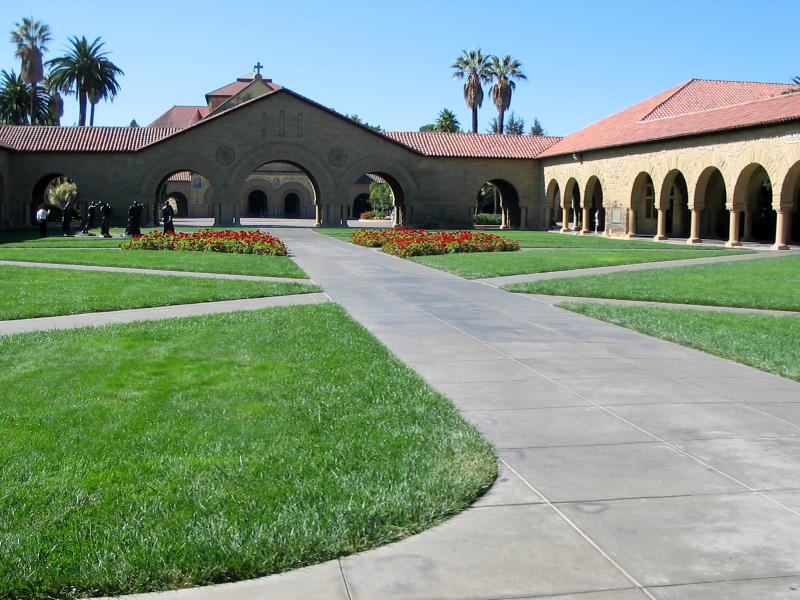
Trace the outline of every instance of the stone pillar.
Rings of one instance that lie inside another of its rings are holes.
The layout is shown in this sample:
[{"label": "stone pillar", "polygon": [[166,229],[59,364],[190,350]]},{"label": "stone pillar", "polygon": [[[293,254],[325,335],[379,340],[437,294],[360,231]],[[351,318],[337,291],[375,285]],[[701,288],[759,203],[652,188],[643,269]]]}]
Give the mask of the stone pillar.
[{"label": "stone pillar", "polygon": [[775,242],[772,248],[775,250],[789,250],[790,248],[787,242],[787,226],[790,221],[789,217],[791,213],[791,210],[779,209],[776,212],[776,225]]},{"label": "stone pillar", "polygon": [[342,206],[341,204],[341,226],[346,227],[348,227],[348,206],[347,204],[343,204]]},{"label": "stone pillar", "polygon": [[744,210],[744,234],[743,241],[748,242],[753,241],[752,232],[753,219],[753,215],[754,211],[750,210]]},{"label": "stone pillar", "polygon": [[579,216],[578,207],[573,207],[573,219],[572,230],[574,231],[578,231],[578,220]]},{"label": "stone pillar", "polygon": [[667,239],[666,232],[666,211],[662,208],[657,208],[657,232],[653,239],[658,241]]},{"label": "stone pillar", "polygon": [[500,229],[504,230],[509,228],[508,215],[508,210],[505,208],[501,206],[501,220]]},{"label": "stone pillar", "polygon": [[319,204],[315,204],[314,206],[315,212],[315,222],[314,227],[321,227],[322,225],[322,208]]},{"label": "stone pillar", "polygon": [[700,227],[701,209],[691,208],[690,234],[686,244],[695,244],[702,243],[702,239],[700,237]]},{"label": "stone pillar", "polygon": [[569,232],[569,209],[566,205],[562,207],[562,223],[561,232]]},{"label": "stone pillar", "polygon": [[632,237],[632,236],[636,235],[636,210],[632,208],[628,209],[628,237]]},{"label": "stone pillar", "polygon": [[589,224],[590,226],[590,208],[584,206],[582,210],[582,219],[581,236],[590,232]]},{"label": "stone pillar", "polygon": [[742,246],[739,237],[739,232],[740,214],[738,210],[734,209],[729,210],[730,215],[729,220],[729,238],[725,245],[727,247],[735,247]]}]

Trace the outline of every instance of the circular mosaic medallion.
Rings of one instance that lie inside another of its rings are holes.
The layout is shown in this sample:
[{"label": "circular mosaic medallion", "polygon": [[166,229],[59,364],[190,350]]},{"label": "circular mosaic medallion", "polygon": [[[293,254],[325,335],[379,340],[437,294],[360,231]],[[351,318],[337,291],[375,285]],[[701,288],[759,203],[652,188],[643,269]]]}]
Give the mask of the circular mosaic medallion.
[{"label": "circular mosaic medallion", "polygon": [[329,153],[328,158],[330,164],[335,167],[340,167],[344,166],[347,162],[347,155],[345,151],[340,147],[336,147],[331,149]]},{"label": "circular mosaic medallion", "polygon": [[234,161],[236,156],[235,151],[232,147],[228,146],[220,146],[217,150],[215,156],[216,161],[221,165],[226,166],[232,164]]}]

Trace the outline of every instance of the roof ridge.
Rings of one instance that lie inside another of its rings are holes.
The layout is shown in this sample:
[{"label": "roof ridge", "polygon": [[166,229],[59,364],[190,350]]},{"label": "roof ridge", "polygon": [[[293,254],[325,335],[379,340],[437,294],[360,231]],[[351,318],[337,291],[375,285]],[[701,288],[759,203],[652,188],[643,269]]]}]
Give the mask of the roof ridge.
[{"label": "roof ridge", "polygon": [[705,78],[694,78],[689,81],[701,81],[721,83],[742,83],[747,84],[770,85],[778,86],[795,87],[800,84],[777,82],[770,82],[746,80],[713,79]]},{"label": "roof ridge", "polygon": [[765,102],[773,101],[785,98],[789,94],[781,94],[764,98],[759,98],[752,100],[721,106],[699,110],[688,113],[684,113],[647,119],[647,116],[637,122],[643,124],[645,124],[652,122],[664,121],[670,119],[682,118],[691,115],[698,115],[723,110],[727,110],[734,107],[739,107]]},{"label": "roof ridge", "polygon": [[693,78],[680,85],[677,89],[660,103],[654,107],[647,113],[638,119],[638,122],[643,122],[647,120],[650,115],[654,113],[668,102],[674,98],[678,94],[686,89],[690,85],[695,82],[700,80]]}]

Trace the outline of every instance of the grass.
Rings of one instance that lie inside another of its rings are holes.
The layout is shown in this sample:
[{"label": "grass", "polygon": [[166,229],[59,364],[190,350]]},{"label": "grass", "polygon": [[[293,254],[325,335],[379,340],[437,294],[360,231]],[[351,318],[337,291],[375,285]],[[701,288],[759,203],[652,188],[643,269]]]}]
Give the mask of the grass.
[{"label": "grass", "polygon": [[695,304],[787,310],[800,310],[800,256],[785,256],[778,258],[756,259],[735,263],[700,265],[658,270],[610,274],[505,285],[509,291],[546,294]]},{"label": "grass", "polygon": [[[115,227],[110,229],[111,238],[100,238],[99,233],[99,226],[93,229],[94,236],[84,236],[80,234],[80,227],[74,223],[72,229],[73,237],[61,237],[60,223],[49,223],[50,236],[43,238],[39,237],[38,228],[7,230],[0,230],[0,247],[10,248],[17,247],[44,248],[114,248],[125,242],[130,238],[121,237],[125,232],[125,227]],[[180,226],[176,228],[176,232],[190,232],[210,228],[208,227]],[[162,227],[142,227],[142,234],[154,230],[162,230]],[[229,229],[233,230],[248,229],[239,227],[226,227],[218,229]]]},{"label": "grass", "polygon": [[288,257],[276,256],[242,255],[208,252],[139,250],[93,249],[14,248],[0,247],[0,260],[7,260],[103,266],[123,267],[217,273],[305,278],[306,274]]},{"label": "grass", "polygon": [[800,318],[784,317],[648,307],[625,307],[605,304],[583,303],[564,303],[557,305],[582,314],[703,351],[785,377],[800,381]]},{"label": "grass", "polygon": [[175,276],[126,274],[105,272],[94,272],[32,267],[0,266],[0,320],[19,319],[112,310],[256,297],[275,296],[319,291],[318,287],[300,283],[278,283],[254,281],[236,281]]},{"label": "grass", "polygon": [[[627,240],[590,235],[584,236],[543,231],[491,230],[487,232],[518,241],[522,248],[561,248],[618,249],[667,250],[697,252],[719,251],[720,247],[696,245],[677,244],[667,244],[644,239],[637,239]],[[325,235],[346,241],[350,241],[352,232],[357,228],[321,228],[314,230]]]},{"label": "grass", "polygon": [[252,578],[354,553],[418,532],[467,507],[494,479],[497,467],[490,446],[452,407],[335,305],[327,304],[85,329],[0,337],[0,421],[4,433],[0,451],[0,598],[68,598],[141,592]]},{"label": "grass", "polygon": [[722,255],[729,255],[738,251],[723,250],[711,251],[673,251],[665,248],[660,250],[615,250],[577,251],[573,249],[559,249],[525,252],[478,253],[470,253],[415,257],[411,260],[470,279],[504,276],[617,265],[686,259]]}]

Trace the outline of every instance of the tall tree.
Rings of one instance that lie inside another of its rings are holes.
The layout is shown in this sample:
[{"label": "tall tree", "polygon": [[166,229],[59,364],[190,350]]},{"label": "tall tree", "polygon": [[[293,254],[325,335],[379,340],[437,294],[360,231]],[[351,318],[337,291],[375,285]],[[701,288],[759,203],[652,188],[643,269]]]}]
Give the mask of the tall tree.
[{"label": "tall tree", "polygon": [[475,49],[468,51],[464,50],[451,67],[454,71],[452,76],[456,79],[466,79],[463,90],[465,102],[472,112],[472,133],[478,133],[478,110],[482,105],[484,97],[483,84],[491,81],[490,57],[483,54],[481,49]]},{"label": "tall tree", "polygon": [[497,117],[493,117],[489,123],[486,129],[486,133],[494,134],[503,133],[499,130],[499,126]]},{"label": "tall tree", "polygon": [[64,111],[62,93],[68,91],[59,86],[51,75],[49,73],[44,80],[44,86],[49,96],[48,108],[51,116],[53,125],[60,126]]},{"label": "tall tree", "polygon": [[454,113],[445,107],[440,112],[433,126],[433,130],[439,132],[460,132],[460,125],[459,121]]},{"label": "tall tree", "polygon": [[521,117],[517,117],[513,111],[509,115],[508,120],[505,125],[505,129],[504,133],[508,135],[523,135],[525,132],[525,120]]},{"label": "tall tree", "polygon": [[84,37],[71,37],[65,55],[51,60],[47,63],[52,69],[50,76],[53,78],[55,85],[77,96],[79,104],[79,126],[86,126],[87,104],[92,103],[92,118],[95,104],[101,100],[116,97],[120,87],[116,77],[125,73],[107,58],[108,53],[103,50],[104,42],[98,37],[91,43]]},{"label": "tall tree", "polygon": [[[0,74],[0,124],[11,125],[27,125],[31,123],[30,114],[32,87],[23,81],[22,77],[13,71],[9,72],[2,70]],[[50,102],[50,97],[44,89],[37,87],[35,104],[45,109],[37,111],[36,120],[32,123],[44,125],[52,124],[52,116],[48,106]]]},{"label": "tall tree", "polygon": [[539,120],[535,116],[534,122],[531,128],[530,133],[531,135],[542,136],[546,134],[544,129]]},{"label": "tall tree", "polygon": [[510,106],[513,91],[515,90],[516,84],[515,80],[525,80],[527,77],[522,70],[522,64],[510,55],[506,54],[502,58],[495,56],[491,56],[490,66],[493,83],[491,90],[493,101],[498,111],[498,131],[504,132],[504,118],[505,112]]},{"label": "tall tree", "polygon": [[37,86],[44,78],[43,53],[47,51],[47,45],[52,39],[48,25],[31,18],[22,18],[21,22],[15,23],[15,29],[11,31],[11,42],[16,45],[15,56],[21,60],[21,69],[20,73],[22,80],[31,86],[31,92],[29,96],[30,103],[30,123],[37,123],[37,103],[38,97]]}]

